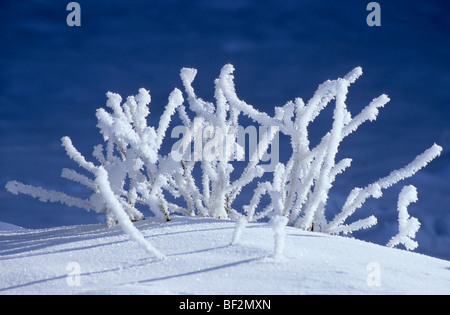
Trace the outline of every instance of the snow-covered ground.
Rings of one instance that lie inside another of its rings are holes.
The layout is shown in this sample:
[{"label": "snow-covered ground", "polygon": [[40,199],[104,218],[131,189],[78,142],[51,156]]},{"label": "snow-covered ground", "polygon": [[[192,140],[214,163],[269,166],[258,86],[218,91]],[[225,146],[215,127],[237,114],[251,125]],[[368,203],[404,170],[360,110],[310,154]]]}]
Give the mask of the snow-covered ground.
[{"label": "snow-covered ground", "polygon": [[168,256],[160,261],[152,258],[117,227],[107,228],[102,225],[82,225],[33,230],[12,230],[0,231],[0,294],[220,294],[242,294],[246,295],[265,294],[450,294],[450,262],[427,256],[398,249],[393,249],[354,239],[301,231],[293,228],[287,228],[284,255],[278,259],[273,258],[273,230],[265,223],[252,223],[247,226],[238,245],[230,245],[234,229],[234,222],[200,218],[175,217],[172,221],[164,224],[152,222],[148,220],[135,223],[144,236]]}]

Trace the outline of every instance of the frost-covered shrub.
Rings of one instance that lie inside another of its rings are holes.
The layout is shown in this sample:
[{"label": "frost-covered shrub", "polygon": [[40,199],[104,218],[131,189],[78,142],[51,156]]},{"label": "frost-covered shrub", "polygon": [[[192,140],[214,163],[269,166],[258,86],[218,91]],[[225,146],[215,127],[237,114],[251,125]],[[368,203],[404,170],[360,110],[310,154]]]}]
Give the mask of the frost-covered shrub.
[{"label": "frost-covered shrub", "polygon": [[[345,221],[370,198],[380,198],[383,190],[413,175],[441,153],[442,148],[435,144],[404,167],[396,170],[363,188],[356,187],[349,194],[340,212],[328,222],[325,213],[330,191],[337,176],[345,171],[353,161],[348,158],[336,160],[341,142],[364,122],[376,120],[379,111],[390,99],[385,95],[379,96],[354,116],[347,109],[346,100],[349,88],[363,73],[359,66],[342,78],[324,81],[306,104],[300,97],[277,108],[273,117],[248,104],[237,96],[233,77],[234,67],[228,64],[224,66],[215,82],[215,104],[205,101],[197,96],[192,85],[197,73],[195,69],[183,68],[180,74],[187,98],[186,107],[181,90],[174,89],[157,128],[146,125],[151,98],[149,92],[143,89],[123,102],[120,95],[108,92],[107,109],[99,108],[96,114],[104,143],[96,146],[93,152],[97,164],[88,161],[73,145],[69,137],[63,137],[62,142],[68,156],[78,164],[89,176],[70,169],[63,169],[61,176],[90,188],[92,194],[88,199],[83,199],[13,181],[7,183],[6,189],[14,194],[23,193],[44,201],[58,202],[106,214],[108,226],[119,223],[125,232],[156,257],[163,258],[162,254],[147,242],[131,222],[142,219],[143,215],[137,208],[138,204],[144,205],[158,218],[168,221],[171,213],[238,220],[231,244],[238,243],[247,222],[269,217],[274,233],[274,257],[281,257],[283,250],[285,225],[332,234],[350,234],[355,231],[373,226],[378,221],[373,215],[349,224]],[[410,250],[417,246],[413,239],[420,225],[415,218],[409,218],[406,206],[415,199],[416,190],[408,186],[399,195],[399,233],[387,245],[392,246],[402,243]],[[258,145],[249,152],[250,157],[242,173],[232,179],[236,161],[242,161],[246,149],[239,141],[239,119],[242,114],[248,117],[266,132],[260,133]],[[291,155],[287,162],[276,164],[271,180],[260,180],[266,170],[262,162],[279,131],[290,138]],[[307,129],[329,104],[334,104],[332,129],[325,134],[317,145],[311,146]],[[160,150],[172,117],[177,111],[183,125],[173,128],[171,136],[182,133],[183,137],[167,156],[161,156]],[[233,206],[237,197],[250,182],[256,186],[247,204],[240,209]],[[169,201],[165,194],[171,194],[177,202],[181,196],[184,201],[182,204]],[[271,202],[263,208],[259,203],[266,194]],[[200,178],[195,178],[196,169],[200,171]]]}]

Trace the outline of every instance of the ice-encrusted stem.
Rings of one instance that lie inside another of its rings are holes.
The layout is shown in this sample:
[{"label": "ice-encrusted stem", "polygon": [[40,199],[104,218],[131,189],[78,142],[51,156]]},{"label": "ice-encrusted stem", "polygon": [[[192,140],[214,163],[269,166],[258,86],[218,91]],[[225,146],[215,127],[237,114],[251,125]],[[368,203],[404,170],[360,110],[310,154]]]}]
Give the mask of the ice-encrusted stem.
[{"label": "ice-encrusted stem", "polygon": [[236,220],[235,228],[233,234],[232,240],[230,244],[231,245],[233,245],[238,244],[241,238],[243,231],[245,228],[248,222],[246,217],[245,216],[241,216],[238,220]]},{"label": "ice-encrusted stem", "polygon": [[362,206],[367,199],[371,197],[378,198],[382,196],[382,190],[390,187],[400,181],[412,176],[434,159],[440,155],[443,148],[436,144],[434,145],[419,155],[410,163],[404,167],[394,171],[388,175],[369,185],[364,188],[356,188],[349,194],[341,212],[328,224],[324,230],[325,233],[337,233],[342,232],[347,233],[351,233],[352,231],[349,226],[344,225],[344,221],[358,209]]},{"label": "ice-encrusted stem", "polygon": [[398,208],[398,213],[399,231],[397,235],[391,238],[387,245],[389,247],[393,247],[399,244],[403,244],[407,250],[413,250],[418,247],[418,242],[413,240],[415,236],[421,225],[418,219],[414,217],[410,217],[407,209],[410,204],[418,200],[417,190],[414,186],[410,185],[403,188],[399,195],[397,210]]},{"label": "ice-encrusted stem", "polygon": [[270,227],[273,229],[274,235],[274,253],[273,255],[276,260],[282,259],[284,250],[285,244],[285,236],[286,232],[285,230],[288,220],[286,217],[279,215],[274,215],[269,222]]},{"label": "ice-encrusted stem", "polygon": [[99,166],[96,171],[96,176],[95,181],[97,184],[100,192],[108,208],[113,212],[115,217],[123,231],[133,240],[137,242],[146,252],[152,255],[158,259],[164,259],[165,255],[158,250],[147,240],[143,236],[137,228],[133,224],[130,220],[127,214],[122,207],[121,203],[117,199],[116,195],[114,193],[111,189],[110,184],[108,178],[108,174],[105,169],[101,166]]}]

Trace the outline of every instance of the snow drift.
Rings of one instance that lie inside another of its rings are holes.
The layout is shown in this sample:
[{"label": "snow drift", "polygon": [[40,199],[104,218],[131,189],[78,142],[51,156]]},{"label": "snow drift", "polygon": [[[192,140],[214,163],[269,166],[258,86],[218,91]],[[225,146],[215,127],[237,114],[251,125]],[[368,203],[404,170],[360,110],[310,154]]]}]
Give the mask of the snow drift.
[{"label": "snow drift", "polygon": [[399,249],[390,248],[349,238],[305,231],[285,226],[284,254],[276,259],[273,255],[273,230],[265,223],[248,223],[238,244],[230,245],[235,223],[231,221],[203,218],[173,217],[171,222],[161,224],[147,220],[134,223],[144,237],[159,248],[164,248],[168,259],[160,260],[148,256],[147,252],[123,234],[118,226],[107,228],[103,225],[86,225],[33,230],[0,231],[0,294],[243,294],[247,295],[266,294],[450,294],[450,262]]}]

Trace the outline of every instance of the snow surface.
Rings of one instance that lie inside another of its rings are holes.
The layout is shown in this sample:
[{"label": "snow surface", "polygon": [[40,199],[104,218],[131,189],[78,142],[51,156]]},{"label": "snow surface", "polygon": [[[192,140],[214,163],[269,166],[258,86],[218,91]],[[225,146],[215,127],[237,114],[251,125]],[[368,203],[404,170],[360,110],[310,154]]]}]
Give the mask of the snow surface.
[{"label": "snow surface", "polygon": [[0,222],[0,231],[5,231],[18,230],[22,230],[23,228],[13,224],[2,222]]},{"label": "snow surface", "polygon": [[137,222],[136,226],[153,245],[166,254],[166,260],[157,260],[151,257],[117,227],[107,228],[103,225],[81,225],[32,230],[0,231],[0,294],[226,294],[450,294],[450,262],[427,256],[398,249],[394,249],[354,239],[301,231],[293,228],[286,227],[284,255],[276,260],[273,256],[273,231],[267,223],[248,223],[238,244],[230,245],[234,230],[235,222],[202,218],[176,217],[171,222],[158,223],[148,220]]}]

